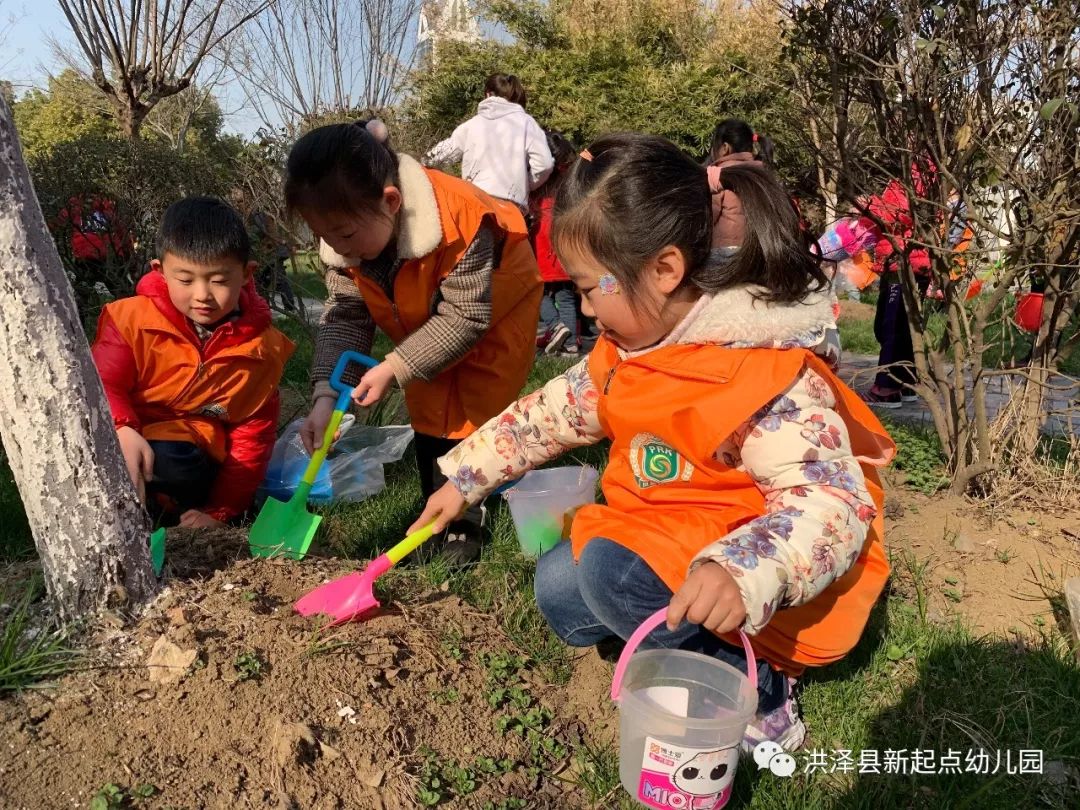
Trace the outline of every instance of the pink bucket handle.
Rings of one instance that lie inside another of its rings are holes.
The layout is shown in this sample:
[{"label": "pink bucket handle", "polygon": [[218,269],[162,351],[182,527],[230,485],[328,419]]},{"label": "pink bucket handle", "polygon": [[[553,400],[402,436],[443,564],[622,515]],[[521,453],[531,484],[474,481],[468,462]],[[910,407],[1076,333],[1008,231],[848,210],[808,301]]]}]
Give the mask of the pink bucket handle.
[{"label": "pink bucket handle", "polygon": [[[622,682],[631,657],[645,637],[666,620],[667,607],[659,610],[647,619],[636,629],[627,642],[619,658],[614,673],[611,690],[611,699],[617,702],[621,693]],[[742,631],[738,630],[738,634],[743,645],[747,661],[747,677],[752,687],[756,692],[758,684],[757,669],[757,661],[748,638]]]}]

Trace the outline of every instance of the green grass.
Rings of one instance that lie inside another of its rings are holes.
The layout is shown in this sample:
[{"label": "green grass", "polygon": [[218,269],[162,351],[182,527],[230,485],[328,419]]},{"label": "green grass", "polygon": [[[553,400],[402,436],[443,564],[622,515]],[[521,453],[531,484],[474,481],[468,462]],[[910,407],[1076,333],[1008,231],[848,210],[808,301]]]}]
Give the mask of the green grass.
[{"label": "green grass", "polygon": [[842,349],[846,354],[877,355],[880,348],[873,329],[873,321],[846,317],[841,317],[838,322]]},{"label": "green grass", "polygon": [[34,618],[32,607],[42,594],[41,576],[36,576],[23,586],[22,592],[13,594],[9,591],[0,591],[0,693],[22,689],[43,680],[60,676],[78,664],[83,655],[70,646],[65,632],[42,627]]},{"label": "green grass", "polygon": [[296,251],[292,260],[286,262],[286,268],[295,293],[303,297],[324,301],[328,295],[317,253],[313,251]]},{"label": "green grass", "polygon": [[0,447],[0,563],[26,559],[33,556],[34,552],[33,538],[25,515],[25,511],[8,462],[6,453]]}]

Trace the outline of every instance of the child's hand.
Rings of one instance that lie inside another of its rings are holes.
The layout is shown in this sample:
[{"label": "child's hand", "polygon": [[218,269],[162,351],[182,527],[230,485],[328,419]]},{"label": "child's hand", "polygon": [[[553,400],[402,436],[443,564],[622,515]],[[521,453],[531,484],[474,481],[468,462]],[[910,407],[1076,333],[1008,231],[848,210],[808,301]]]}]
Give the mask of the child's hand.
[{"label": "child's hand", "polygon": [[691,573],[670,602],[667,614],[667,627],[674,631],[684,618],[691,623],[702,625],[708,630],[718,635],[732,631],[742,625],[746,617],[746,611],[740,591],[733,577],[719,564],[709,562],[700,566]]},{"label": "child's hand", "polygon": [[335,398],[324,396],[316,400],[311,411],[300,427],[299,434],[302,442],[309,455],[313,455],[314,451],[322,446],[323,438],[335,407]]},{"label": "child's hand", "polygon": [[443,530],[447,524],[461,515],[466,506],[466,502],[452,482],[448,482],[429,498],[421,515],[409,528],[407,533],[413,533],[434,520],[435,524],[433,533],[437,534]]},{"label": "child's hand", "polygon": [[217,528],[224,527],[226,524],[198,510],[190,509],[182,514],[178,526],[188,528]]},{"label": "child's hand", "polygon": [[392,367],[388,362],[383,362],[366,372],[352,392],[352,399],[358,406],[369,407],[377,403],[385,394],[396,378]]},{"label": "child's hand", "polygon": [[139,502],[146,504],[146,482],[151,481],[153,476],[154,453],[148,443],[137,430],[129,426],[123,426],[117,429],[117,435],[128,472],[137,491]]}]

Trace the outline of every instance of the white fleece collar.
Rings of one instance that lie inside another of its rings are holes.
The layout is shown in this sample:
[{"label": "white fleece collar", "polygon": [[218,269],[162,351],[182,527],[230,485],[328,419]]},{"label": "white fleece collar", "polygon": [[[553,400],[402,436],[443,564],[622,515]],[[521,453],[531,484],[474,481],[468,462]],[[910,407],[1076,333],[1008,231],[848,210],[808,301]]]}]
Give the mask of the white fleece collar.
[{"label": "white fleece collar", "polygon": [[[428,255],[437,248],[444,237],[439,210],[432,185],[423,167],[410,155],[398,154],[398,186],[402,195],[402,206],[399,212],[397,228],[397,255],[399,259],[415,259]],[[340,255],[324,242],[320,240],[319,258],[328,266],[342,268],[359,266],[360,260]]]},{"label": "white fleece collar", "polygon": [[755,285],[742,285],[711,294],[703,294],[678,325],[659,343],[646,349],[623,355],[629,357],[642,355],[659,348],[675,344],[715,345],[733,348],[815,348],[822,342],[828,330],[836,328],[832,297],[828,291],[811,293],[803,302],[792,304],[771,304],[755,298],[754,294],[764,292],[763,288]]},{"label": "white fleece collar", "polygon": [[754,297],[765,289],[755,285],[744,285],[723,290],[711,296],[702,296],[707,299],[700,309],[692,310],[693,318],[687,317],[671,335],[678,333],[677,342],[693,344],[711,344],[741,347],[798,347],[811,348],[819,342],[827,329],[836,327],[831,297],[828,290],[812,293],[802,302],[791,304],[772,304]]}]

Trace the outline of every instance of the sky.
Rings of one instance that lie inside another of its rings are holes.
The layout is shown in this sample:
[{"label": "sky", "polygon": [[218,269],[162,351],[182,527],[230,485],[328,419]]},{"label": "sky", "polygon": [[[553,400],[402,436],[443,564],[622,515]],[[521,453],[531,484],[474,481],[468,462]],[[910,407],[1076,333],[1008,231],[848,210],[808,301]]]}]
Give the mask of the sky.
[{"label": "sky", "polygon": [[[51,37],[70,49],[77,47],[65,17],[56,0],[0,0],[0,40],[3,44],[0,54],[0,80],[12,81],[18,95],[34,86],[43,87],[47,85],[49,75],[63,69],[63,63],[56,56],[49,42]],[[262,122],[246,107],[244,94],[234,79],[232,84],[224,84],[215,92],[225,117],[225,130],[247,136],[253,135]]]},{"label": "sky", "polygon": [[[45,87],[49,74],[58,72],[64,68],[61,60],[57,58],[49,42],[51,37],[66,47],[77,47],[65,17],[56,0],[37,0],[32,4],[22,0],[0,0],[0,30],[6,29],[6,39],[0,57],[0,79],[13,82],[19,95],[31,86]],[[247,136],[253,135],[260,123],[244,109],[244,100],[239,88],[226,86],[218,96],[225,116],[225,130]]]},{"label": "sky", "polygon": [[[56,62],[47,39],[51,33],[62,42],[71,42],[71,35],[63,14],[55,0],[37,0],[33,4],[20,0],[0,0],[0,30],[5,30],[3,51],[0,55],[0,77],[13,82],[20,90],[31,84],[44,84],[48,71],[55,68]],[[10,24],[13,16],[15,25]]]}]

